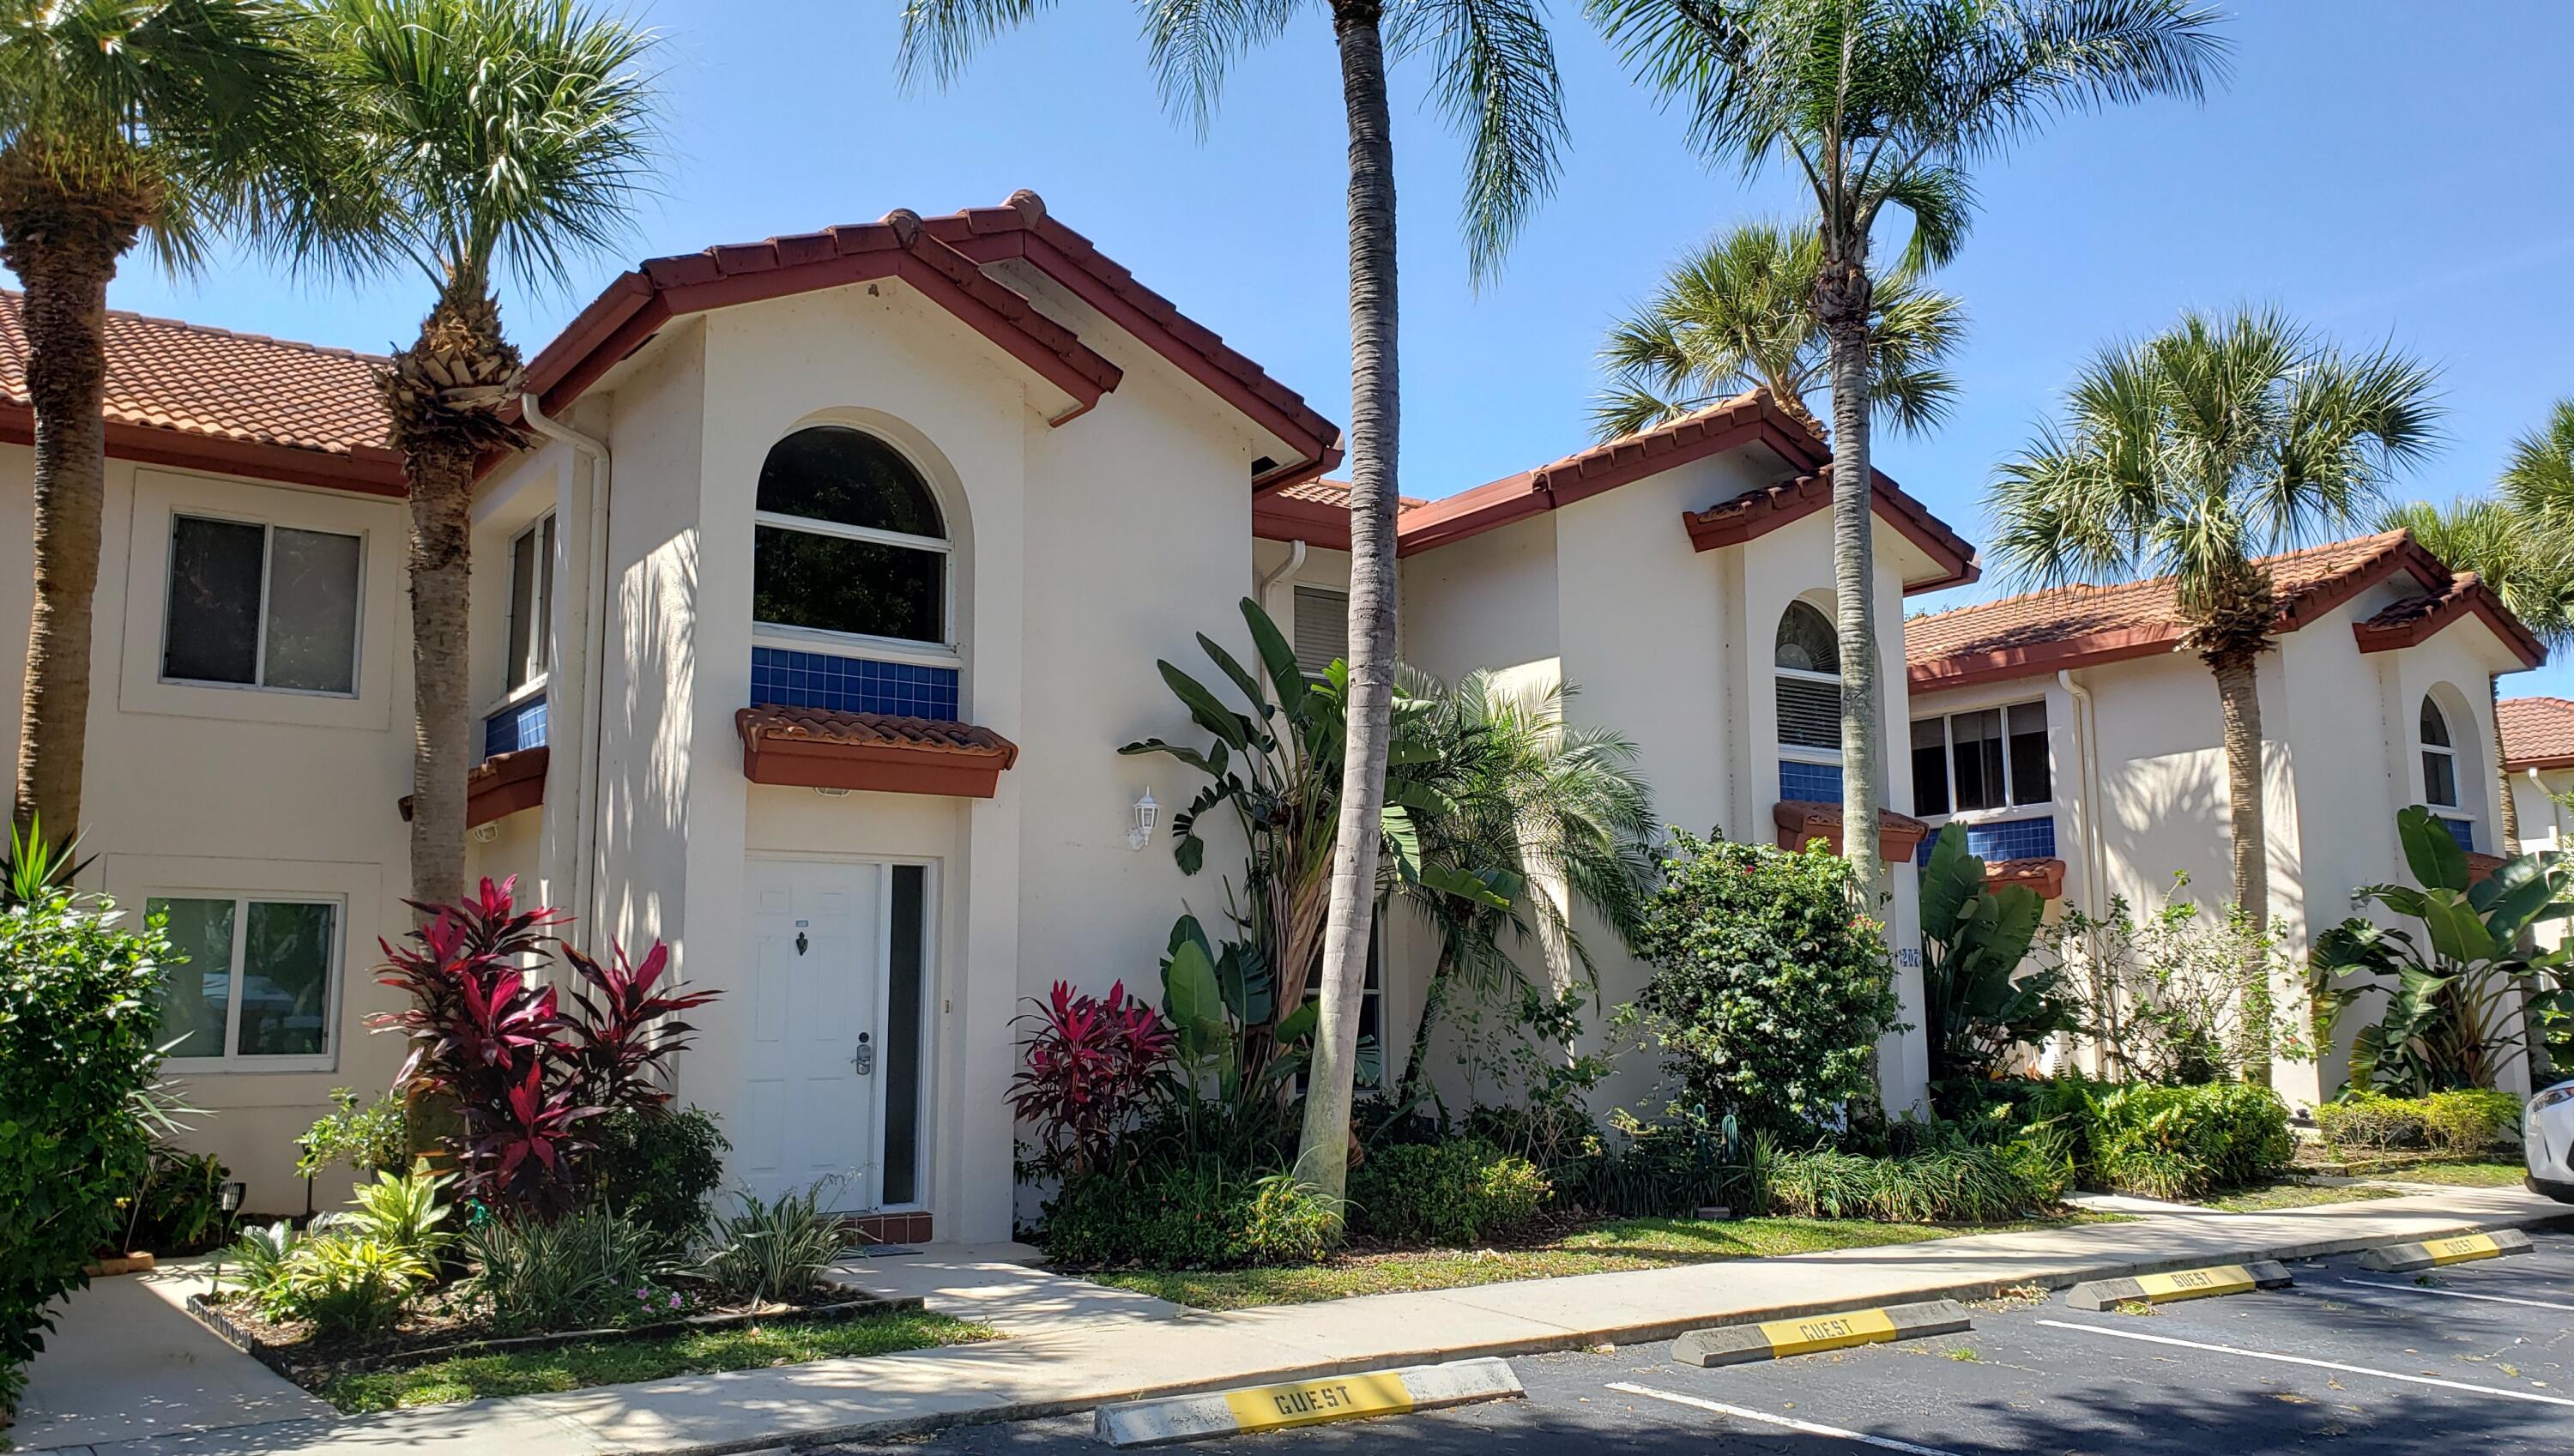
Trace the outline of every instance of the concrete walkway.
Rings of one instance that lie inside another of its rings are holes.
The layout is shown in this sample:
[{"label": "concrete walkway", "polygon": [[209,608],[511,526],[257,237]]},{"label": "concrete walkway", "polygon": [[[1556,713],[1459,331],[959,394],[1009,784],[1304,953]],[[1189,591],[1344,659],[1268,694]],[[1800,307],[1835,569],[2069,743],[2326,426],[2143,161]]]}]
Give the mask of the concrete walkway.
[{"label": "concrete walkway", "polygon": [[481,1402],[362,1418],[308,1418],[90,1445],[97,1456],[265,1456],[506,1450],[517,1456],[715,1452],[1084,1409],[1111,1400],[1390,1365],[1663,1339],[1695,1326],[1931,1297],[1981,1297],[2006,1286],[2044,1285],[2251,1257],[2302,1257],[2476,1227],[2516,1226],[2568,1215],[2566,1207],[2515,1190],[2455,1189],[2427,1195],[2266,1213],[2156,1212],[2132,1222],[2056,1229],[1213,1313],[1028,1269],[1020,1247],[932,1248],[915,1256],[854,1261],[845,1271],[871,1291],[923,1296],[930,1308],[995,1325],[1010,1337],[986,1344]]}]

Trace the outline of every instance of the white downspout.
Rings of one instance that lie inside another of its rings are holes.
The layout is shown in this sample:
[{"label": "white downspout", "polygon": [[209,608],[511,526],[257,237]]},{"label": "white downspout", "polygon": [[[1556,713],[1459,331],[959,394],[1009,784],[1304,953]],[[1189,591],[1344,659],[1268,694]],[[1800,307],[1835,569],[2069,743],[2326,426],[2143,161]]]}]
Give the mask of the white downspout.
[{"label": "white downspout", "polygon": [[2566,835],[2564,816],[2564,805],[2545,789],[2539,768],[2533,766],[2523,770],[2534,789],[2550,804],[2551,820],[2551,834],[2557,848],[2563,848]]},{"label": "white downspout", "polygon": [[546,416],[535,390],[522,394],[524,418],[542,436],[569,446],[590,463],[589,518],[583,601],[587,615],[582,681],[579,686],[579,728],[582,738],[574,823],[575,867],[573,940],[593,955],[603,953],[606,941],[592,929],[597,922],[599,814],[604,736],[601,725],[608,615],[605,593],[612,457],[607,443]]},{"label": "white downspout", "polygon": [[1280,581],[1294,576],[1306,562],[1309,544],[1301,538],[1289,542],[1289,556],[1277,568],[1257,578],[1254,599],[1265,612],[1269,612],[1268,592]]},{"label": "white downspout", "polygon": [[[2076,735],[2078,744],[2077,781],[2081,799],[2080,814],[2084,893],[2091,898],[2095,910],[2104,905],[2105,851],[2099,825],[2101,807],[2098,788],[2096,704],[2089,689],[2075,682],[2069,670],[2057,670],[2056,682],[2074,702]],[[2102,1073],[2101,1054],[2095,1046],[2093,1074]]]}]

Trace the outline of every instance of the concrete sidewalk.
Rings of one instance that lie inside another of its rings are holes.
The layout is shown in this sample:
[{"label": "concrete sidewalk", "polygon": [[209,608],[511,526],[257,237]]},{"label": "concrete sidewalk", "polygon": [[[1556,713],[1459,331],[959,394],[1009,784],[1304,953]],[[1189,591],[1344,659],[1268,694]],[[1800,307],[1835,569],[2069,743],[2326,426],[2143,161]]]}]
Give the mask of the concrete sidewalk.
[{"label": "concrete sidewalk", "polygon": [[2267,1213],[2158,1212],[2130,1221],[1918,1243],[1212,1313],[1029,1269],[1015,1245],[852,1262],[846,1272],[874,1292],[922,1295],[932,1309],[986,1322],[1010,1337],[986,1344],[481,1402],[363,1418],[311,1418],[88,1446],[99,1456],[271,1456],[505,1449],[517,1456],[707,1453],[1079,1410],[1112,1400],[1391,1365],[1666,1339],[1695,1326],[1942,1296],[1976,1298],[2011,1285],[2048,1285],[2243,1258],[2310,1256],[2472,1228],[2536,1224],[2574,1211],[2517,1190],[2457,1189],[2435,1194]]}]

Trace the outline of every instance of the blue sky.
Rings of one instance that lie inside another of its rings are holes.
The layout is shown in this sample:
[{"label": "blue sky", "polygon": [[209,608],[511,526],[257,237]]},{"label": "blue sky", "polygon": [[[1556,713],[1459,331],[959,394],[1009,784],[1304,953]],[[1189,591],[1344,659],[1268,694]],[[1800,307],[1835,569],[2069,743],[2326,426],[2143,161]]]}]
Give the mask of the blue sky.
[{"label": "blue sky", "polygon": [[[2390,341],[2441,369],[2447,444],[2406,492],[2438,498],[2484,489],[2516,436],[2574,388],[2574,130],[2567,113],[2574,7],[2529,0],[2427,8],[2394,0],[2260,0],[2230,21],[2234,78],[2202,108],[2171,101],[2065,119],[1977,173],[1981,210],[1964,255],[1938,282],[1964,299],[1972,320],[1953,418],[1930,439],[1881,438],[1880,464],[1974,540],[1982,538],[1984,485],[2094,348],[2163,325],[2183,307],[2271,301],[2355,346]],[[1287,38],[1240,65],[1204,141],[1167,119],[1150,84],[1131,6],[1094,0],[1064,5],[985,51],[954,89],[902,92],[892,74],[897,4],[660,2],[642,12],[665,34],[668,169],[638,221],[633,258],[873,218],[898,205],[928,214],[1037,189],[1052,211],[1339,421],[1348,419],[1342,125],[1329,31],[1318,4]],[[1561,190],[1524,236],[1498,286],[1470,288],[1456,222],[1460,151],[1424,98],[1419,65],[1395,72],[1403,278],[1404,490],[1435,498],[1545,461],[1584,445],[1600,332],[1696,240],[1737,220],[1794,214],[1801,200],[1782,178],[1709,171],[1682,146],[1680,123],[1634,90],[1569,2],[1555,15],[1574,141]],[[311,341],[378,350],[411,333],[427,295],[414,277],[359,291],[296,283],[251,262],[221,260],[197,281],[169,281],[137,257],[110,293],[115,306]],[[532,354],[630,257],[586,263],[566,288],[507,293],[508,322]],[[2507,680],[2506,691],[2574,693],[2574,665]]]}]

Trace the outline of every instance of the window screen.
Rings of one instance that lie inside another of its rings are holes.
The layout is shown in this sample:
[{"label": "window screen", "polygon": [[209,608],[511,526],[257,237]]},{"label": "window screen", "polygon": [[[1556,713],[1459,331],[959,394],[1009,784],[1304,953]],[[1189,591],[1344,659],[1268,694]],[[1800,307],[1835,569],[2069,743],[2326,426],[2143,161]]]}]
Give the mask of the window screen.
[{"label": "window screen", "polygon": [[170,680],[346,695],[354,693],[363,544],[358,536],[184,516],[173,517],[162,676]]},{"label": "window screen", "polygon": [[1320,678],[1334,661],[1347,662],[1349,595],[1345,593],[1301,586],[1295,589],[1294,646],[1298,669],[1310,678]]}]

